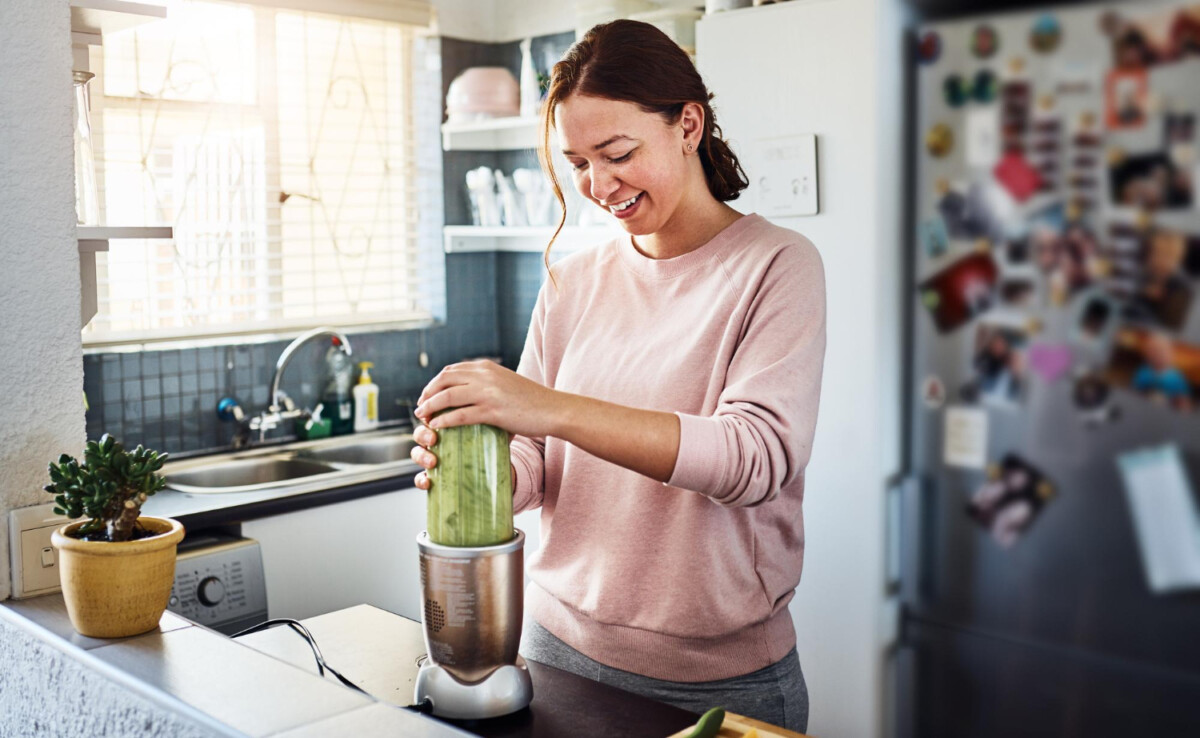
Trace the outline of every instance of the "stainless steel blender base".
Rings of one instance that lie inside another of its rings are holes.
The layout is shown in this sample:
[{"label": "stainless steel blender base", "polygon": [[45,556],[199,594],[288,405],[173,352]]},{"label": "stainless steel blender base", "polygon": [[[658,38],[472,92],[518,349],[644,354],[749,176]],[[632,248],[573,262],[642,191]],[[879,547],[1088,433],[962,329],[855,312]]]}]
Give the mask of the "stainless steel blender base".
[{"label": "stainless steel blender base", "polygon": [[479,719],[503,716],[521,710],[529,704],[532,698],[532,684],[526,664],[522,657],[518,656],[515,664],[502,665],[486,678],[474,684],[463,684],[437,663],[428,662],[421,668],[417,677],[415,689],[415,702],[419,704],[428,698],[432,704],[432,713],[437,716],[454,719]]}]

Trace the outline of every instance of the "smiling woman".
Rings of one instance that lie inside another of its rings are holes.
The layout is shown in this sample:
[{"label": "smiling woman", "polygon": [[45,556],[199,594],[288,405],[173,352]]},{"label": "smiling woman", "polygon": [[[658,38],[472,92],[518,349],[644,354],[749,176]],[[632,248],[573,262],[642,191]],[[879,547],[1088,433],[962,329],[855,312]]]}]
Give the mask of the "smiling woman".
[{"label": "smiling woman", "polygon": [[[485,422],[512,433],[513,512],[541,507],[541,548],[530,557],[522,654],[533,659],[694,711],[717,706],[802,732],[807,724],[808,700],[789,608],[802,568],[804,474],[814,437],[825,342],[825,294],[821,256],[805,237],[728,206],[748,182],[715,122],[706,87],[686,54],[655,27],[630,20],[593,27],[555,66],[543,114],[542,164],[551,178],[548,148],[553,133],[572,167],[573,184],[587,201],[614,214],[628,235],[560,260],[539,296],[517,372],[483,361],[443,368],[421,395],[413,459],[430,470],[439,462],[430,450],[439,429]],[[431,488],[424,472],[416,486]]]}]

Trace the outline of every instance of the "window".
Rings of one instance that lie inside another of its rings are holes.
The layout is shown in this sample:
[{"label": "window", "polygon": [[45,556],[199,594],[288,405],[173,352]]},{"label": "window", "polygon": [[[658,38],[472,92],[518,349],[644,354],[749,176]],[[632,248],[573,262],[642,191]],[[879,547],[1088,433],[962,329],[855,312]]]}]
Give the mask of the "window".
[{"label": "window", "polygon": [[112,34],[92,52],[92,119],[105,225],[173,225],[171,241],[114,240],[97,261],[99,313],[83,331],[86,346],[257,333],[288,333],[327,323],[343,327],[427,320],[444,314],[444,271],[441,260],[440,70],[435,39],[404,23],[297,11],[254,4],[183,0],[170,2],[168,19]]}]

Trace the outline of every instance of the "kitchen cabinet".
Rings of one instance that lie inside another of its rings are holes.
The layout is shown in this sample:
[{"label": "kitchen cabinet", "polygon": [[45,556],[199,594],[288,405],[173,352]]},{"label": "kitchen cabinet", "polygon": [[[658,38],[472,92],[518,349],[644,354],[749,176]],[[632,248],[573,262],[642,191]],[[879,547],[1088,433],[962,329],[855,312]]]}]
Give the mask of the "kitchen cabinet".
[{"label": "kitchen cabinet", "polygon": [[[269,616],[301,619],[367,603],[417,621],[421,619],[419,565],[416,537],[426,526],[426,493],[415,487],[243,522],[242,535],[258,541],[262,551]],[[516,516],[515,525],[526,532],[525,559],[538,548],[540,538],[539,509]]]}]

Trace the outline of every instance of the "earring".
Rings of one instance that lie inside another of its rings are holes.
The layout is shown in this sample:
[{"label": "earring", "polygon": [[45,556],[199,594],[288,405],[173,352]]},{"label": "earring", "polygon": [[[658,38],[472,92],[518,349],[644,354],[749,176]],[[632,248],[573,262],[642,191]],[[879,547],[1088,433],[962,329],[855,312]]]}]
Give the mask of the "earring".
[{"label": "earring", "polygon": [[688,152],[692,152],[694,147],[692,143],[691,145],[690,142],[687,146],[687,150]]}]

